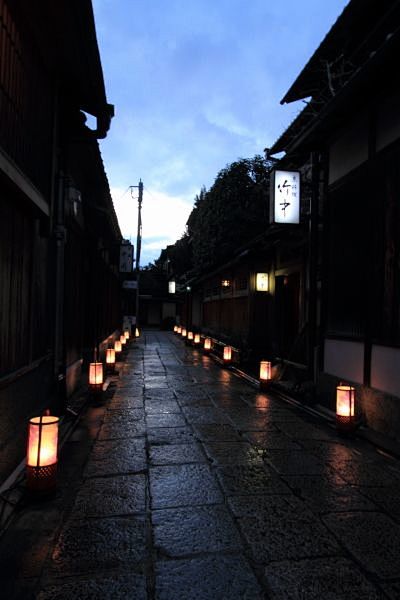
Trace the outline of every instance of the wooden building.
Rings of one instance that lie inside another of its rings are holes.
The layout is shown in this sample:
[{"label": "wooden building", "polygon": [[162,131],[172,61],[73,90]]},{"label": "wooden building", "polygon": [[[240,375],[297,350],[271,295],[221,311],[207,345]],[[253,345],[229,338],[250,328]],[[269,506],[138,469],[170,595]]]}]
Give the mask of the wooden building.
[{"label": "wooden building", "polygon": [[333,409],[336,383],[343,381],[355,384],[357,392],[357,408],[360,419],[373,429],[396,439],[400,439],[400,237],[399,233],[400,195],[400,78],[397,66],[400,47],[400,4],[394,0],[351,0],[282,100],[284,103],[307,99],[307,106],[271,149],[272,153],[285,152],[284,164],[296,168],[308,161],[312,166],[315,185],[311,213],[315,226],[314,255],[315,265],[312,276],[314,310],[310,313],[310,324],[314,329],[315,380],[318,401]]},{"label": "wooden building", "polygon": [[[121,324],[118,270],[120,234],[97,141],[107,135],[114,108],[107,102],[90,0],[64,0],[35,3],[18,0],[0,0],[0,401],[0,472],[4,476],[24,452],[27,419],[49,406],[56,412],[62,412],[67,395],[72,393],[79,383],[83,360],[95,346],[106,339]],[[87,128],[85,113],[92,115],[96,123],[93,129]]]}]

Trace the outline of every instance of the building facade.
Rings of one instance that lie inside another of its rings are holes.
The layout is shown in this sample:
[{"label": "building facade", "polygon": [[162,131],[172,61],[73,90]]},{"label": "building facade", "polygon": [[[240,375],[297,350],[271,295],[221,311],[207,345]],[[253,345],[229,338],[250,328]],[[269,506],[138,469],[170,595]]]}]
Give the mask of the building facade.
[{"label": "building facade", "polygon": [[[96,38],[92,8],[90,0],[31,3],[20,0],[0,0],[0,353],[0,430],[1,470],[4,475],[24,452],[27,419],[48,407],[62,413],[67,397],[77,388],[85,358],[120,325],[120,311],[118,268],[120,234],[97,141],[107,134],[114,108],[107,102]],[[85,114],[91,114],[97,122],[93,130],[87,127]]]}]

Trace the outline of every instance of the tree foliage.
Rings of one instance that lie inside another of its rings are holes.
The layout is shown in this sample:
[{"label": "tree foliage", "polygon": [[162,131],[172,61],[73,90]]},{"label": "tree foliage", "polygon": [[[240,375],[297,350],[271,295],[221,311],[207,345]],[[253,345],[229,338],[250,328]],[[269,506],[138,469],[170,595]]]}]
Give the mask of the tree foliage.
[{"label": "tree foliage", "polygon": [[271,163],[257,155],[251,159],[240,159],[227,166],[219,172],[211,188],[207,190],[203,187],[195,199],[194,206],[187,222],[186,231],[169,252],[173,271],[177,276],[187,273],[195,275],[210,269],[228,260],[237,249],[264,231],[268,224],[268,203]]},{"label": "tree foliage", "polygon": [[270,164],[260,156],[256,156],[252,159],[241,159],[227,166],[219,172],[212,187],[209,191],[201,190],[187,224],[187,233],[191,240],[192,248],[193,267],[198,273],[229,259],[238,248],[265,230],[268,223],[268,203],[270,168]]}]

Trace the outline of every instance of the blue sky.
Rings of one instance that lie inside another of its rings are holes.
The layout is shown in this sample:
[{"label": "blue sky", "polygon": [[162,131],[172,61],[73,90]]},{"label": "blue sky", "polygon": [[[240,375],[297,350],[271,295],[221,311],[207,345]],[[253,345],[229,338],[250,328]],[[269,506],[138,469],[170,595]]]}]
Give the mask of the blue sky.
[{"label": "blue sky", "polygon": [[181,237],[196,194],[202,186],[210,187],[220,169],[234,160],[260,154],[275,141],[302,108],[302,103],[280,106],[280,100],[346,5],[348,0],[201,0],[93,0],[98,40],[108,100],[115,105],[116,114],[107,138],[101,142],[101,150],[123,236],[136,240],[137,214],[136,190],[133,197],[126,190],[142,178],[144,184],[142,266],[158,257],[162,248]]}]

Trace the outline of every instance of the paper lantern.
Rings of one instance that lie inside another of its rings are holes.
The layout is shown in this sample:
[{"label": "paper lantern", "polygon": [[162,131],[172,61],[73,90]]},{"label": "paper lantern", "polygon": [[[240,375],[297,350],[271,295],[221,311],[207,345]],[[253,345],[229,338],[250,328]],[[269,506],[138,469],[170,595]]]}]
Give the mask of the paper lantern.
[{"label": "paper lantern", "polygon": [[49,492],[55,489],[56,485],[56,480],[58,453],[58,428],[59,418],[54,416],[46,416],[32,417],[29,422],[27,453],[26,464],[27,482],[27,486],[30,491],[37,492]]},{"label": "paper lantern", "polygon": [[115,340],[114,345],[115,354],[117,355],[122,352],[122,345],[120,340]]},{"label": "paper lantern", "polygon": [[211,347],[212,343],[211,342],[211,338],[205,338],[204,341],[204,350],[205,352],[209,352],[211,351]]},{"label": "paper lantern", "polygon": [[231,363],[232,354],[232,350],[231,346],[224,346],[223,353],[223,359],[224,365],[227,365]]},{"label": "paper lantern", "polygon": [[197,332],[194,336],[194,343],[197,347],[199,345],[201,340],[199,332],[198,334]]},{"label": "paper lantern", "polygon": [[114,371],[115,367],[115,349],[113,348],[108,348],[106,351],[106,366],[109,371]]},{"label": "paper lantern", "polygon": [[89,366],[89,387],[91,391],[96,392],[101,392],[103,385],[103,364],[100,362],[92,362]]},{"label": "paper lantern", "polygon": [[272,376],[272,368],[271,363],[270,361],[266,361],[262,360],[264,361],[260,361],[260,368],[259,375],[260,387],[261,389],[266,388],[269,386]]},{"label": "paper lantern", "polygon": [[353,386],[345,384],[341,384],[336,387],[336,424],[339,431],[346,432],[350,432],[354,430],[355,426],[355,389]]}]

